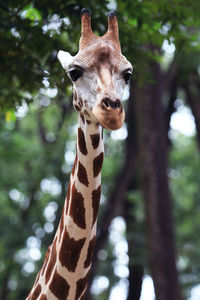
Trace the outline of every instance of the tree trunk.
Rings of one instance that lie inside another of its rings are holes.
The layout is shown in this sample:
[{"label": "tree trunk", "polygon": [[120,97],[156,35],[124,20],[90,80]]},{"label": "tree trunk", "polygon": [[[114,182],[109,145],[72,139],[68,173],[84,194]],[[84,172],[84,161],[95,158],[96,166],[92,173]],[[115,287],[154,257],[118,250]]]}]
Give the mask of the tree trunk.
[{"label": "tree trunk", "polygon": [[[145,248],[141,239],[136,236],[142,234],[141,226],[137,226],[133,213],[134,209],[134,204],[127,198],[124,205],[124,216],[126,223],[126,227],[128,247],[128,251],[129,261],[128,265],[129,271],[129,275],[128,279],[129,283],[127,300],[139,300],[141,295],[142,284],[144,272]],[[138,232],[138,227],[140,229]]]},{"label": "tree trunk", "polygon": [[129,288],[128,293],[127,300],[139,300],[141,295],[142,283],[144,272],[144,270],[142,266],[140,265],[135,265],[129,266],[129,279],[128,277],[129,283]]},{"label": "tree trunk", "polygon": [[0,299],[5,300],[7,300],[9,296],[8,282],[10,277],[10,269],[8,268],[5,273],[3,277],[2,278],[1,284],[2,286],[0,294]]},{"label": "tree trunk", "polygon": [[[139,300],[141,293],[142,283],[144,272],[144,267],[143,262],[146,260],[140,258],[145,256],[145,248],[142,241],[141,245],[141,239],[136,238],[137,235],[142,235],[142,231],[141,227],[136,224],[134,212],[134,203],[126,198],[124,204],[124,216],[126,223],[126,227],[128,247],[129,265],[128,263],[129,273],[129,278],[128,276],[129,286],[128,291],[127,300]],[[132,180],[128,188],[132,191],[139,189],[138,184],[138,176],[139,178],[138,169],[139,169],[138,162],[138,138],[136,134],[138,131],[136,127],[136,104],[135,100],[134,85],[132,81],[131,83],[130,92],[131,96],[128,104],[128,108],[126,118],[128,129],[128,135],[126,143],[127,147],[135,158],[134,165],[129,164],[129,168],[133,171]]]},{"label": "tree trunk", "polygon": [[158,300],[176,300],[181,299],[176,266],[175,244],[174,239],[173,225],[172,208],[168,185],[167,170],[167,140],[164,115],[161,99],[163,89],[160,86],[161,71],[158,63],[153,63],[149,72],[154,75],[154,83],[147,83],[142,87],[136,87],[136,95],[137,111],[139,131],[141,162],[143,187],[145,207],[147,235],[150,267],[154,283],[156,298]]}]

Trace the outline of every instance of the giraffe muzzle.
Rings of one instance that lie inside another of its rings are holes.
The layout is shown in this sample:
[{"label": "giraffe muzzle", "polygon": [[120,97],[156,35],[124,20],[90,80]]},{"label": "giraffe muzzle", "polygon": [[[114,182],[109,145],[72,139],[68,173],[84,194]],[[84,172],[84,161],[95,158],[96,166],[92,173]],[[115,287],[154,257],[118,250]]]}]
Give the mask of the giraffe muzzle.
[{"label": "giraffe muzzle", "polygon": [[93,113],[101,125],[107,129],[112,130],[116,130],[120,128],[123,124],[125,116],[124,110],[120,100],[118,99],[113,100],[108,97],[104,97],[100,102],[101,103],[96,104],[93,109]]}]

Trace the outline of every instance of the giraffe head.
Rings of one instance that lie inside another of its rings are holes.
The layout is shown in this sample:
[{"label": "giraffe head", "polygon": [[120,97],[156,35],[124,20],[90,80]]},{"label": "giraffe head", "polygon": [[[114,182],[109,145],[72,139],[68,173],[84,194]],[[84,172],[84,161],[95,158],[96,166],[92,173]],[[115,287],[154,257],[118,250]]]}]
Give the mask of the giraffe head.
[{"label": "giraffe head", "polygon": [[59,51],[58,58],[73,83],[74,91],[74,107],[80,114],[84,115],[86,119],[92,122],[100,123],[105,128],[114,130],[120,128],[123,123],[125,114],[121,102],[124,89],[132,73],[132,66],[122,54],[118,36],[118,24],[116,16],[114,12],[111,12],[108,17],[108,30],[101,38],[94,34],[91,28],[91,19],[88,10],[83,9],[81,15],[81,20],[82,26],[81,37],[79,43],[79,51],[75,56],[71,56],[68,52]]}]

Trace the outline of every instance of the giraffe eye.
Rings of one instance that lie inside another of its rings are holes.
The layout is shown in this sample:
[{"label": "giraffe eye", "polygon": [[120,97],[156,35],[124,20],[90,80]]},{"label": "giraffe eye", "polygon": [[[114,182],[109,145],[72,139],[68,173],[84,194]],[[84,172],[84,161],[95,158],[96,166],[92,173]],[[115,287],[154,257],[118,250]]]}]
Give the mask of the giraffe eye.
[{"label": "giraffe eye", "polygon": [[132,75],[132,72],[130,70],[126,70],[123,74],[123,77],[126,84],[127,84],[130,79]]},{"label": "giraffe eye", "polygon": [[71,79],[71,80],[75,82],[75,81],[83,75],[83,69],[76,67],[77,68],[73,68],[68,71],[70,72],[68,72]]}]

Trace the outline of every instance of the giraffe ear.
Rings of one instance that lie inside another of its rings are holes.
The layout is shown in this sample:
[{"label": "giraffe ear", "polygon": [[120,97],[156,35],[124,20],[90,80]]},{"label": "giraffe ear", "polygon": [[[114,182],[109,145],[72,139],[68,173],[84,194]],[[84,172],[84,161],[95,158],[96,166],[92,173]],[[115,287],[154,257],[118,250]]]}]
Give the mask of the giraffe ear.
[{"label": "giraffe ear", "polygon": [[64,69],[67,70],[70,63],[72,62],[73,58],[70,53],[60,50],[58,53],[57,57],[61,64]]}]

